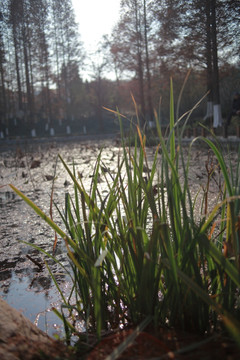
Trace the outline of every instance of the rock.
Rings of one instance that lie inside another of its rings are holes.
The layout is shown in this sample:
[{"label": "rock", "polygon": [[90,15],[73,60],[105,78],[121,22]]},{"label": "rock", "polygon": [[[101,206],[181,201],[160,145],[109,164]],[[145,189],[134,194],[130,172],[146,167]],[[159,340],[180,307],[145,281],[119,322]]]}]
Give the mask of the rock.
[{"label": "rock", "polygon": [[19,166],[21,168],[25,168],[26,166],[24,161],[22,161],[24,160],[20,161]]},{"label": "rock", "polygon": [[50,175],[45,175],[46,180],[48,181],[52,181],[54,178],[54,176]]},{"label": "rock", "polygon": [[43,360],[41,359],[52,360],[60,357],[66,359],[70,357],[68,349],[62,342],[54,340],[38,328],[27,319],[18,311],[9,306],[5,301],[0,298],[0,360]]},{"label": "rock", "polygon": [[67,180],[65,180],[64,185],[66,187],[68,187],[71,183]]},{"label": "rock", "polygon": [[40,160],[33,160],[31,164],[30,169],[34,169],[35,168],[40,167],[41,163]]}]

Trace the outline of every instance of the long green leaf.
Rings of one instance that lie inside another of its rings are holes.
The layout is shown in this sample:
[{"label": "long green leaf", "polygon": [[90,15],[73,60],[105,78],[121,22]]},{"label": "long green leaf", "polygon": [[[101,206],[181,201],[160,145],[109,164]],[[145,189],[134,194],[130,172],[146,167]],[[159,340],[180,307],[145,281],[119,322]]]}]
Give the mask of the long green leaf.
[{"label": "long green leaf", "polygon": [[[187,286],[200,297],[203,301],[214,309],[221,317],[225,325],[229,331],[233,336],[238,344],[239,346],[240,344],[240,323],[235,319],[233,317],[230,313],[225,310],[209,296],[209,294],[204,291],[201,287],[199,287],[197,283],[190,278],[183,272],[179,269],[177,269],[177,271],[178,275]],[[170,269],[171,268],[169,263],[167,259],[162,259],[163,264]]]},{"label": "long green leaf", "polygon": [[21,197],[39,216],[59,234],[62,238],[66,238],[71,241],[68,237],[65,232],[61,230],[55,222],[49,217],[34,203],[26,196],[12,184],[9,184],[9,185],[15,193]]}]

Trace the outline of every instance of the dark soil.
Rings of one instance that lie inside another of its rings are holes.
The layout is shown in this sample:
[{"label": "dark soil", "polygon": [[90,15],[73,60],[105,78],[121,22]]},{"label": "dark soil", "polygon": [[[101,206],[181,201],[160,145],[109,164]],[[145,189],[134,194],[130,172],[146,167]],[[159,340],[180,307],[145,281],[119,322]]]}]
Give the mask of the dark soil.
[{"label": "dark soil", "polygon": [[[115,351],[120,355],[114,359],[125,360],[149,360],[172,359],[195,360],[211,360],[219,359],[224,360],[240,360],[240,350],[237,346],[228,336],[218,335],[216,334],[210,337],[206,337],[187,333],[186,332],[163,328],[156,330],[149,328],[145,332],[140,332],[131,345],[121,353],[120,351]],[[131,329],[130,329],[117,332],[103,338],[94,348],[91,352],[81,358],[88,360],[104,360],[126,340],[126,338],[134,331]]]}]

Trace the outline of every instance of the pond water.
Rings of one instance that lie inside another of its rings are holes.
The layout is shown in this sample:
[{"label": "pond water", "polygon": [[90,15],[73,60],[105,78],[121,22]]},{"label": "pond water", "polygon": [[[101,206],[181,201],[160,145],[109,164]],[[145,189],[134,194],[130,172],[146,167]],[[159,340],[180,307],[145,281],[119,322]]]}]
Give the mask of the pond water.
[{"label": "pond water", "polygon": [[[0,296],[12,306],[20,311],[40,328],[51,335],[57,332],[62,333],[61,322],[51,310],[51,306],[60,307],[60,298],[51,278],[44,264],[44,256],[31,246],[23,243],[22,241],[38,245],[47,251],[51,252],[54,244],[54,233],[34,212],[31,208],[13,192],[7,184],[11,183],[31,199],[48,215],[50,211],[50,201],[52,189],[52,180],[55,176],[54,187],[54,200],[60,208],[64,209],[65,193],[71,190],[69,177],[60,161],[56,162],[59,153],[69,166],[74,162],[86,188],[90,187],[95,164],[101,148],[103,149],[101,157],[103,167],[113,175],[116,171],[118,155],[121,150],[113,139],[102,140],[80,141],[76,140],[63,143],[58,142],[16,143],[3,148],[0,143],[0,224],[1,228],[0,235]],[[189,177],[193,194],[207,181],[206,162],[209,157],[207,149],[194,149],[192,156]],[[59,238],[56,253],[57,258],[66,265],[65,248]],[[61,274],[61,280],[64,291],[68,292],[68,282],[64,274]],[[107,187],[100,175],[99,184],[102,194],[107,193]],[[57,211],[53,208],[53,220],[61,224]],[[214,202],[216,195],[216,188],[210,188],[212,202]],[[149,148],[148,153],[151,162],[155,149]],[[56,264],[50,261],[51,271],[57,272]]]},{"label": "pond water", "polygon": [[[116,168],[116,163],[115,159],[120,149],[115,146],[112,140],[103,141],[88,141],[61,143],[50,142],[46,143],[14,144],[6,149],[0,150],[0,222],[1,226],[0,239],[0,296],[12,306],[20,311],[40,328],[51,335],[62,330],[60,321],[54,313],[50,310],[52,306],[60,307],[59,295],[45,266],[41,268],[37,264],[44,264],[44,256],[28,244],[21,243],[23,241],[37,245],[47,251],[52,252],[54,240],[54,233],[34,212],[28,205],[12,191],[7,184],[11,183],[31,199],[48,215],[50,211],[50,200],[52,188],[52,180],[55,176],[54,189],[54,200],[63,210],[65,198],[65,193],[71,190],[69,177],[60,161],[56,162],[59,153],[70,167],[74,160],[77,171],[82,175],[86,189],[90,186],[96,160],[101,148],[103,148],[102,159],[104,164],[113,174]],[[65,249],[59,238],[56,253],[58,259],[65,263]],[[68,289],[68,282],[64,275],[61,275],[62,287]],[[53,207],[53,220],[60,223],[57,211]],[[56,264],[50,261],[52,271],[57,271]],[[106,191],[102,183],[102,192]]]}]

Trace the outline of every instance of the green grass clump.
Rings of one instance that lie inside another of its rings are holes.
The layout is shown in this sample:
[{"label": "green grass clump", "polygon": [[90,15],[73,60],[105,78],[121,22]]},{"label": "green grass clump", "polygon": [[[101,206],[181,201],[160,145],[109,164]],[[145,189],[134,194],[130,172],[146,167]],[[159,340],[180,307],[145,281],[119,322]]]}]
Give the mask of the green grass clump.
[{"label": "green grass clump", "polygon": [[[214,141],[207,138],[197,140],[206,142],[215,154],[223,179],[222,198],[210,213],[202,210],[202,217],[196,216],[196,203],[200,201],[203,209],[208,195],[207,190],[201,200],[198,194],[192,199],[188,177],[191,145],[186,159],[181,142],[181,133],[178,129],[179,122],[174,119],[173,91],[171,87],[170,106],[170,128],[168,139],[163,138],[157,115],[156,122],[159,141],[150,167],[146,152],[146,138],[137,125],[134,147],[128,147],[128,140],[122,136],[122,145],[123,153],[118,160],[117,172],[113,177],[106,173],[102,173],[108,186],[108,194],[104,198],[98,189],[98,177],[101,171],[101,151],[96,162],[91,189],[87,193],[81,178],[77,178],[74,168],[70,169],[59,154],[59,158],[73,182],[74,196],[66,195],[64,212],[59,211],[66,230],[62,230],[33,203],[11,184],[10,186],[64,239],[71,268],[70,270],[61,265],[71,278],[72,288],[67,298],[62,294],[60,286],[49,268],[49,270],[63,299],[63,312],[55,311],[63,320],[68,341],[77,330],[74,326],[75,314],[85,321],[86,331],[94,331],[100,338],[102,330],[127,325],[148,324],[151,320],[156,326],[165,325],[201,333],[209,332],[224,324],[240,345],[240,320],[237,299],[240,286],[239,263],[239,162],[235,173],[231,161],[227,162],[223,152]],[[220,223],[219,236],[213,240],[212,235],[217,219]],[[58,262],[51,254],[45,254]],[[180,178],[180,167],[184,173]]]}]

